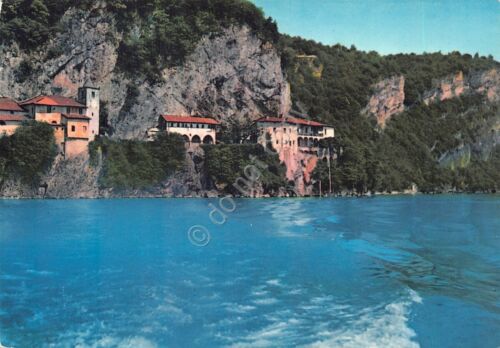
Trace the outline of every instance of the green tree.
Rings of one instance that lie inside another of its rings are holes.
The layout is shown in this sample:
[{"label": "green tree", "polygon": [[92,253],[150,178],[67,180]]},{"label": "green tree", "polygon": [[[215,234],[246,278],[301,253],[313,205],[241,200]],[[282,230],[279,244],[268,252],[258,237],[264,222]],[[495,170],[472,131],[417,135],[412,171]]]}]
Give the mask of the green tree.
[{"label": "green tree", "polygon": [[56,149],[55,140],[52,127],[45,123],[41,123],[34,121],[29,121],[17,129],[15,133],[10,138],[9,170],[15,175],[20,177],[22,181],[28,184],[38,184],[42,174],[51,167],[56,154]]}]

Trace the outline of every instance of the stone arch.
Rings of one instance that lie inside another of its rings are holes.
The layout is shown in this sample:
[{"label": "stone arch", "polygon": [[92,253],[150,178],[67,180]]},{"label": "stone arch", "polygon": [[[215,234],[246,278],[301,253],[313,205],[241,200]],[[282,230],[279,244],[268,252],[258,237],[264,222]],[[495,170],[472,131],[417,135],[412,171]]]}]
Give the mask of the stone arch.
[{"label": "stone arch", "polygon": [[203,138],[203,144],[213,144],[214,142],[213,138],[211,137],[213,136],[207,135]]},{"label": "stone arch", "polygon": [[195,144],[200,144],[201,142],[201,140],[199,136],[198,135],[194,135],[191,140],[192,143]]},{"label": "stone arch", "polygon": [[312,147],[314,143],[313,140],[313,138],[308,138],[307,141],[307,145],[308,147]]},{"label": "stone arch", "polygon": [[319,147],[319,140],[318,139],[314,139],[313,143],[314,145],[314,147]]},{"label": "stone arch", "polygon": [[185,143],[190,143],[189,137],[185,135],[182,136],[182,137]]},{"label": "stone arch", "polygon": [[305,140],[301,137],[299,137],[298,140],[298,145],[299,147],[303,147],[305,146],[304,141]]}]

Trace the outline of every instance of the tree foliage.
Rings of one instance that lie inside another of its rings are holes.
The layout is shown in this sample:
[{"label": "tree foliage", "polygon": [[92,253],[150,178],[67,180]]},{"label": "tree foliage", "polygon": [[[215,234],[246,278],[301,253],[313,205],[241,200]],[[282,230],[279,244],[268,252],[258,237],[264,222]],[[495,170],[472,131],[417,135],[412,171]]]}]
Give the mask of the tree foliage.
[{"label": "tree foliage", "polygon": [[[119,48],[118,66],[125,72],[132,74],[144,74],[151,80],[157,80],[163,67],[180,65],[187,55],[192,52],[197,42],[205,35],[216,35],[232,25],[247,25],[264,41],[278,42],[279,36],[276,24],[271,18],[265,18],[263,12],[249,1],[241,0],[104,0],[105,10],[116,19],[118,28],[123,35]],[[2,11],[0,25],[0,43],[18,42],[24,50],[37,50],[46,43],[50,36],[58,31],[58,21],[67,9],[71,7],[88,10],[96,4],[90,0],[6,0]]]},{"label": "tree foliage", "polygon": [[280,188],[286,187],[285,173],[286,169],[280,162],[277,154],[266,150],[260,145],[255,144],[225,145],[220,144],[218,145],[202,145],[205,152],[205,166],[207,173],[217,186],[223,187],[225,192],[238,195],[241,194],[235,186],[240,177],[246,180],[251,179],[248,174],[247,166],[255,166],[261,174],[257,180],[254,180],[255,184],[262,187],[265,193],[277,193]]},{"label": "tree foliage", "polygon": [[[462,145],[474,143],[482,134],[491,130],[491,121],[497,119],[498,107],[487,105],[481,97],[463,98],[436,104],[428,107],[421,103],[423,95],[433,87],[433,80],[461,71],[466,73],[493,68],[500,69],[500,64],[489,57],[472,56],[458,53],[402,54],[382,56],[374,52],[361,52],[354,47],[348,48],[340,45],[326,46],[309,40],[283,35],[279,45],[282,53],[282,61],[290,82],[294,108],[310,115],[312,119],[332,125],[336,128],[338,147],[344,150],[332,166],[336,174],[336,189],[364,192],[368,190],[383,191],[408,189],[415,183],[423,190],[431,191],[453,186],[453,178],[457,171],[442,167],[438,160],[446,152]],[[376,130],[374,119],[361,114],[367,104],[372,91],[371,86],[383,79],[404,74],[405,80],[405,103],[408,111],[391,119],[383,132]],[[319,165],[316,175],[321,178],[324,173],[324,164]],[[316,56],[312,63],[302,56]],[[470,180],[466,180],[464,188],[468,189]],[[321,67],[321,75],[317,74],[317,67]]]},{"label": "tree foliage", "polygon": [[55,140],[52,127],[45,123],[41,123],[34,121],[28,121],[16,130],[12,136],[5,136],[0,139],[0,180],[8,178],[18,178],[24,183],[31,185],[35,185],[39,183],[41,177],[50,167],[56,155],[56,149]]},{"label": "tree foliage", "polygon": [[[475,192],[497,190],[500,185],[499,175],[500,165],[498,159],[499,145],[493,147],[489,155],[485,156],[477,149],[472,151],[472,159],[468,160],[468,152],[463,150],[465,145],[479,148],[493,130],[498,119],[499,105],[486,103],[481,96],[471,96],[446,101],[428,106],[422,103],[391,119],[383,133],[378,134],[372,142],[360,145],[342,136],[335,139],[336,145],[334,152],[338,154],[338,160],[332,162],[330,170],[335,174],[335,190],[340,191],[345,189],[359,192],[374,191],[400,191],[411,188],[414,183],[423,192],[440,192],[452,189]],[[315,171],[315,179],[324,181],[329,179],[325,172],[325,165],[323,162]],[[458,151],[458,162],[463,165],[455,165],[455,161],[448,162],[444,161],[454,150]]]},{"label": "tree foliage", "polygon": [[97,156],[102,153],[103,167],[99,182],[100,186],[104,188],[112,188],[120,190],[129,189],[144,189],[158,184],[170,175],[183,168],[185,161],[185,154],[184,141],[180,135],[174,134],[159,133],[156,139],[152,142],[146,142],[131,140],[112,140],[108,138],[99,138],[90,144],[90,151],[92,163],[97,163]]}]

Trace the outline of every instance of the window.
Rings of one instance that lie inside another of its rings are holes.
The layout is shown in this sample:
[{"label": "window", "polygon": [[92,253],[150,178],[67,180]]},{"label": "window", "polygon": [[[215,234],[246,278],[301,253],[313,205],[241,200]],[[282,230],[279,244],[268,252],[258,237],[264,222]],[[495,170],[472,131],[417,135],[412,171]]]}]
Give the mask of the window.
[{"label": "window", "polygon": [[276,140],[276,144],[278,145],[279,144],[279,140]]},{"label": "window", "polygon": [[86,131],[87,131],[87,126],[83,126],[83,130]]},{"label": "window", "polygon": [[273,128],[273,132],[276,132],[276,128]]},{"label": "window", "polygon": [[71,127],[71,131],[74,132],[75,132],[75,127],[73,124]]},{"label": "window", "polygon": [[283,128],[284,132],[285,134],[286,132],[286,128]]},{"label": "window", "polygon": [[71,113],[71,109],[72,108],[68,107],[67,106],[66,111],[68,114]]},{"label": "window", "polygon": [[83,114],[83,108],[79,108],[79,114]]},{"label": "window", "polygon": [[52,109],[51,106],[47,106],[47,113],[51,113]]},{"label": "window", "polygon": [[95,98],[96,94],[95,95],[95,91],[92,91],[91,96],[92,94],[92,98]]}]

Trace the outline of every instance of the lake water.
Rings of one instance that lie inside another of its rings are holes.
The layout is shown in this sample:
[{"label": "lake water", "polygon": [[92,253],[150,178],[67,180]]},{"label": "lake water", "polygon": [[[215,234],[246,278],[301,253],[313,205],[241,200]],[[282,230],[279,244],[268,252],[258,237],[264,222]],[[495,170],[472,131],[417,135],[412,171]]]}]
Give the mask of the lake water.
[{"label": "lake water", "polygon": [[[0,341],[7,347],[253,347],[258,346],[365,347],[500,347],[500,196],[434,196],[327,199],[292,199],[238,200],[234,212],[228,213],[224,225],[211,223],[209,202],[218,206],[218,200],[187,199],[125,200],[0,201]],[[202,225],[210,234],[210,243],[203,247],[193,244],[205,244],[200,233],[187,234],[192,225]],[[214,221],[221,222],[221,214],[211,214]],[[223,206],[230,211],[233,207],[227,200]]]}]

